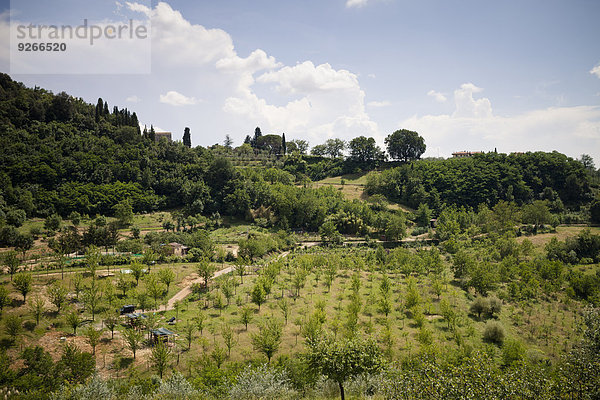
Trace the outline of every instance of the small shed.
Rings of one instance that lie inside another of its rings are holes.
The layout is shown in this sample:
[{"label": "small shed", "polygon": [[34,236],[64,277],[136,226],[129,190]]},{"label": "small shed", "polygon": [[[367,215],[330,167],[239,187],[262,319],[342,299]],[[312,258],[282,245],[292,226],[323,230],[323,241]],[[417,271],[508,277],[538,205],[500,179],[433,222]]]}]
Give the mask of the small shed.
[{"label": "small shed", "polygon": [[160,327],[162,328],[160,328],[153,330],[152,331],[153,343],[155,343],[159,340],[161,340],[164,342],[168,343],[171,336],[175,335],[175,333],[165,328]]},{"label": "small shed", "polygon": [[129,325],[133,327],[138,326],[141,322],[143,320],[147,318],[146,314],[133,312],[125,315],[127,317]]}]

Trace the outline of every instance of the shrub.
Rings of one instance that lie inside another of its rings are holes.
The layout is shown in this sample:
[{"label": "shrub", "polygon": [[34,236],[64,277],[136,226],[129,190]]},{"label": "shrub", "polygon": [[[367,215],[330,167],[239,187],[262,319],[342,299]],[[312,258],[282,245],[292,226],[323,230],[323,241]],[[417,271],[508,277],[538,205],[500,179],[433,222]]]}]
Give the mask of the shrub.
[{"label": "shrub", "polygon": [[505,335],[505,332],[503,327],[499,322],[495,321],[491,321],[486,324],[483,335],[483,339],[488,342],[497,344],[499,345],[503,343]]},{"label": "shrub", "polygon": [[292,388],[286,375],[283,371],[269,368],[265,365],[257,368],[246,368],[238,377],[236,384],[232,386],[229,392],[229,398],[234,399],[282,399],[294,397],[295,392]]},{"label": "shrub", "polygon": [[496,297],[490,297],[489,300],[489,313],[493,316],[500,314],[502,307],[502,300]]},{"label": "shrub", "polygon": [[481,318],[481,314],[485,314],[489,312],[490,308],[490,304],[488,300],[486,298],[482,297],[477,297],[470,307],[470,312],[477,315],[479,319]]}]

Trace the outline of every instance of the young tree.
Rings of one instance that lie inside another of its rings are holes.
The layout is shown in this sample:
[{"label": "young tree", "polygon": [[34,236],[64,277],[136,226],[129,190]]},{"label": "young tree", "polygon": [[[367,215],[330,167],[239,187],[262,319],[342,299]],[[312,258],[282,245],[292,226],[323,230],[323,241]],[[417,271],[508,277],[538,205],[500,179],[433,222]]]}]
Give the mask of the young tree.
[{"label": "young tree", "polygon": [[216,267],[210,263],[210,261],[204,257],[203,257],[199,264],[198,265],[198,274],[203,278],[204,282],[205,288],[208,288],[208,283],[209,281],[212,277],[216,269]]},{"label": "young tree", "polygon": [[20,317],[15,314],[10,314],[5,317],[5,331],[10,337],[13,343],[14,343],[22,330],[22,321]]},{"label": "young tree", "polygon": [[92,279],[95,280],[96,278],[96,272],[98,268],[101,256],[100,251],[95,246],[91,246],[87,248],[85,261],[87,267],[92,276]]},{"label": "young tree", "polygon": [[153,365],[162,380],[164,372],[167,368],[171,354],[171,349],[160,340],[159,340],[152,349],[150,358]]},{"label": "young tree", "polygon": [[321,374],[337,383],[339,387],[341,399],[345,400],[344,383],[350,378],[365,373],[374,373],[378,372],[383,368],[384,360],[381,351],[377,345],[373,340],[366,340],[357,336],[351,339],[339,340],[328,338],[319,337],[313,340],[309,340],[307,343],[309,350],[307,356],[307,362],[310,369]]},{"label": "young tree", "polygon": [[247,330],[247,328],[248,324],[252,321],[253,315],[253,310],[249,306],[245,306],[241,308],[240,315],[241,322],[245,325],[245,330]]},{"label": "young tree", "polygon": [[157,309],[158,307],[158,299],[164,295],[165,288],[162,284],[157,278],[155,274],[149,274],[145,279],[147,294],[154,299],[154,308]]},{"label": "young tree", "polygon": [[96,329],[91,325],[89,326],[88,326],[84,333],[85,336],[89,345],[91,346],[93,350],[92,354],[95,355],[96,346],[98,345],[101,336],[103,331],[102,329]]},{"label": "young tree", "polygon": [[201,311],[200,311],[196,317],[194,319],[195,322],[197,327],[200,332],[201,336],[203,334],[203,330],[207,317],[205,313]]},{"label": "young tree", "polygon": [[235,339],[233,330],[231,328],[228,324],[225,324],[222,329],[222,335],[225,345],[227,348],[228,352],[228,356],[230,356],[231,350],[236,344],[237,343]]},{"label": "young tree", "polygon": [[288,298],[283,298],[278,302],[278,306],[282,312],[284,317],[285,323],[287,325],[290,309],[289,307],[289,303],[287,299]]},{"label": "young tree", "polygon": [[130,350],[132,351],[134,360],[135,360],[137,350],[141,347],[141,343],[143,339],[143,332],[130,328],[126,328],[122,333],[125,341]]},{"label": "young tree", "polygon": [[48,297],[51,303],[57,307],[57,313],[60,313],[62,307],[67,300],[68,291],[61,285],[57,282],[52,283],[47,289]]},{"label": "young tree", "polygon": [[168,268],[164,268],[158,271],[158,277],[161,282],[166,285],[167,289],[167,293],[168,292],[170,285],[175,279],[175,275],[173,271]]},{"label": "young tree", "polygon": [[10,304],[11,300],[9,296],[9,293],[5,286],[0,286],[0,316],[3,311],[4,307]]},{"label": "young tree", "polygon": [[31,301],[30,299],[29,307],[36,321],[36,325],[40,324],[39,323],[40,318],[41,318],[45,311],[45,301],[42,297],[38,296],[35,296]]},{"label": "young tree", "polygon": [[136,281],[136,286],[140,285],[139,284],[139,279],[143,276],[144,272],[144,266],[140,263],[135,261],[130,265],[130,269],[133,276]]},{"label": "young tree", "polygon": [[100,291],[97,283],[93,280],[89,286],[85,288],[83,292],[82,301],[86,308],[92,315],[92,320],[95,320],[95,316],[100,306],[102,299],[102,295]]},{"label": "young tree", "polygon": [[14,251],[9,251],[4,254],[3,261],[3,263],[7,268],[10,274],[11,280],[12,282],[14,274],[18,272],[19,266],[19,261],[17,257],[17,253]]},{"label": "young tree", "polygon": [[115,205],[113,208],[114,215],[117,219],[118,227],[124,228],[132,224],[134,216],[133,209],[131,203],[127,200],[123,200]]},{"label": "young tree", "polygon": [[81,319],[78,311],[77,310],[73,310],[67,314],[65,318],[67,323],[73,330],[73,334],[76,335],[76,332],[78,327],[81,322]]},{"label": "young tree", "polygon": [[261,282],[257,282],[254,286],[254,287],[251,294],[251,298],[253,303],[257,304],[260,312],[261,303],[262,304],[264,303],[266,299],[266,295],[265,291]]},{"label": "young tree", "polygon": [[188,350],[192,349],[191,348],[191,344],[194,338],[194,334],[196,329],[196,326],[195,326],[188,321],[184,328],[184,335],[188,343]]},{"label": "young tree", "polygon": [[24,273],[20,273],[15,276],[13,280],[13,285],[17,291],[23,295],[23,301],[26,302],[26,295],[30,292],[32,283],[32,279],[31,275]]},{"label": "young tree", "polygon": [[268,359],[268,365],[272,357],[278,349],[282,338],[282,326],[277,320],[270,318],[261,326],[259,333],[251,335],[251,340],[254,348],[265,355]]},{"label": "young tree", "polygon": [[243,283],[243,277],[245,273],[246,270],[247,260],[242,257],[241,257],[237,259],[234,267],[236,272],[240,278],[241,282],[242,285]]},{"label": "young tree", "polygon": [[114,329],[118,326],[119,322],[119,319],[114,316],[110,315],[112,316],[108,316],[104,321],[104,324],[111,333],[111,340],[114,339]]}]

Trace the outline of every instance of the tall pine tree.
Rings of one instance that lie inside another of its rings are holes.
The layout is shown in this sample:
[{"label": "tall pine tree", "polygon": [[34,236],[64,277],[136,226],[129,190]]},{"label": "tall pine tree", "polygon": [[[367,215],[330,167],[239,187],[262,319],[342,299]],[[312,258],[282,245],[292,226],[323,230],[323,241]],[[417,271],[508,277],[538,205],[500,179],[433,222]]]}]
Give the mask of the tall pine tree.
[{"label": "tall pine tree", "polygon": [[155,131],[153,127],[153,125],[152,124],[149,132],[149,139],[154,142],[156,140]]},{"label": "tall pine tree", "polygon": [[285,155],[287,150],[285,135],[285,133],[283,133],[282,136],[282,144],[281,148],[282,150],[282,154]]},{"label": "tall pine tree", "polygon": [[185,127],[183,137],[183,143],[186,147],[191,148],[191,140],[190,129],[189,127]]}]

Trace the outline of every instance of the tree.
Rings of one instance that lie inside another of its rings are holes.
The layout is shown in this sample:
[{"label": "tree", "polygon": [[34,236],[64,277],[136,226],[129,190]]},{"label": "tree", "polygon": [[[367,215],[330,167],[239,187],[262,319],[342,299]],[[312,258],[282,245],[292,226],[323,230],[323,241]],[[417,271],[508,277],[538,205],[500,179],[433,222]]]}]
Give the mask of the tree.
[{"label": "tree", "polygon": [[582,154],[579,160],[584,167],[586,169],[592,172],[596,171],[595,170],[595,166],[593,158],[590,155],[586,154]]},{"label": "tree", "polygon": [[203,334],[203,330],[207,317],[205,313],[200,311],[196,317],[194,319],[195,322],[197,327],[200,332],[201,336]]},{"label": "tree", "polygon": [[110,330],[111,334],[111,340],[114,339],[114,329],[118,326],[119,322],[119,319],[112,315],[107,317],[104,321],[104,325]]},{"label": "tree", "polygon": [[101,255],[99,250],[95,246],[91,246],[87,248],[85,261],[87,267],[92,276],[92,280],[95,280],[96,276],[96,272],[99,266]]},{"label": "tree", "polygon": [[18,315],[14,314],[10,314],[5,317],[5,331],[11,338],[12,342],[15,342],[22,330],[22,320]]},{"label": "tree", "polygon": [[164,372],[168,365],[169,360],[171,356],[171,351],[169,347],[161,340],[159,340],[152,349],[150,359],[154,367],[162,380]]},{"label": "tree", "polygon": [[307,341],[308,349],[308,353],[306,357],[309,368],[338,383],[341,399],[345,400],[344,388],[344,384],[349,378],[357,376],[361,374],[377,373],[383,368],[384,362],[383,356],[381,351],[377,345],[372,339],[366,340],[358,336],[350,339],[336,340],[330,337],[318,337]]},{"label": "tree", "polygon": [[287,146],[285,137],[285,133],[282,133],[281,146],[281,154],[285,155],[287,152]]},{"label": "tree", "polygon": [[236,261],[235,265],[234,266],[236,273],[239,275],[240,279],[242,285],[243,283],[243,279],[244,273],[245,275],[247,261],[242,257],[239,257]]},{"label": "tree", "polygon": [[167,292],[168,292],[170,285],[174,280],[175,279],[175,275],[173,271],[168,268],[164,268],[160,270],[159,269],[158,274],[159,280],[164,284],[165,284],[167,288]]},{"label": "tree", "polygon": [[10,296],[9,298],[9,293],[5,286],[1,285],[0,286],[0,314],[1,314],[5,306],[9,305],[11,301]]},{"label": "tree", "polygon": [[412,160],[419,159],[421,155],[425,152],[426,146],[423,138],[416,132],[404,129],[396,131],[387,137],[386,136],[385,143],[389,154],[391,158],[406,162]]},{"label": "tree", "polygon": [[537,200],[530,204],[523,206],[522,213],[522,219],[524,223],[528,223],[532,224],[536,227],[550,223],[552,218],[552,215],[549,210],[547,201]]},{"label": "tree", "polygon": [[287,324],[290,310],[289,305],[287,298],[283,298],[278,302],[278,306],[282,312],[284,317],[285,324]]},{"label": "tree", "polygon": [[68,292],[62,285],[57,282],[55,282],[49,286],[47,290],[48,297],[51,303],[57,307],[57,313],[60,313],[62,307],[65,303],[67,299]]},{"label": "tree", "polygon": [[231,149],[233,144],[233,140],[231,138],[229,134],[226,134],[224,142],[224,146],[227,148]]},{"label": "tree", "polygon": [[183,145],[189,148],[191,148],[191,138],[190,129],[189,127],[185,127],[183,137]]},{"label": "tree", "polygon": [[123,200],[115,205],[113,208],[114,215],[117,219],[119,228],[124,228],[132,224],[134,215],[132,206],[129,200]]},{"label": "tree", "polygon": [[188,343],[188,350],[192,349],[191,348],[191,344],[194,338],[194,335],[196,328],[193,323],[192,325],[188,319],[188,321],[184,328],[184,335]]},{"label": "tree", "polygon": [[198,273],[203,279],[205,288],[208,288],[208,282],[212,277],[216,269],[216,267],[210,263],[210,261],[204,257],[203,257],[197,267]]},{"label": "tree", "polygon": [[124,339],[127,345],[132,352],[135,361],[136,355],[136,351],[141,347],[141,343],[143,339],[143,332],[130,328],[126,328],[122,333]]},{"label": "tree", "polygon": [[270,317],[261,327],[258,333],[252,335],[251,340],[254,348],[265,355],[268,359],[268,365],[272,357],[279,347],[282,337],[282,325],[276,320]]},{"label": "tree", "polygon": [[3,263],[7,268],[10,274],[11,280],[12,282],[14,274],[18,272],[19,266],[19,261],[17,257],[17,253],[14,251],[9,251],[4,254],[3,261]]},{"label": "tree", "polygon": [[144,273],[144,266],[140,263],[136,261],[135,261],[130,265],[130,269],[133,276],[136,281],[136,286],[140,285],[139,284],[139,280],[142,276]]},{"label": "tree", "polygon": [[251,299],[253,303],[257,304],[260,312],[261,303],[262,304],[264,303],[266,299],[266,295],[262,282],[258,281],[255,284],[253,289],[251,293]]},{"label": "tree", "polygon": [[96,329],[91,325],[89,325],[85,331],[84,334],[87,340],[88,344],[92,347],[93,351],[92,354],[95,355],[96,346],[98,345],[101,336],[103,331],[102,329]]},{"label": "tree", "polygon": [[65,318],[67,323],[73,330],[73,334],[76,335],[76,332],[78,327],[81,322],[81,319],[78,311],[77,310],[73,310],[67,314]]},{"label": "tree", "polygon": [[83,292],[82,301],[86,308],[92,315],[92,320],[95,320],[95,316],[100,306],[102,299],[102,295],[96,282],[97,281],[92,281],[90,286],[85,287]]},{"label": "tree", "polygon": [[62,222],[62,218],[57,214],[52,214],[46,218],[44,224],[44,228],[49,231],[53,231],[54,232],[59,230]]},{"label": "tree", "polygon": [[322,144],[320,145],[315,145],[311,150],[311,154],[318,156],[325,156],[327,153],[327,149],[326,145]]},{"label": "tree", "polygon": [[32,279],[31,275],[24,273],[20,273],[15,276],[13,282],[15,289],[23,295],[23,301],[26,302],[26,295],[30,292],[32,283]]},{"label": "tree", "polygon": [[338,158],[343,156],[343,152],[347,146],[345,141],[340,139],[328,139],[325,143],[326,153],[332,158]]},{"label": "tree", "polygon": [[154,299],[154,308],[157,309],[158,307],[158,298],[162,297],[165,289],[157,277],[153,274],[149,274],[145,279],[147,294]]},{"label": "tree", "polygon": [[249,329],[247,328],[248,324],[252,321],[253,315],[253,310],[248,306],[243,306],[240,312],[240,316],[241,324],[242,322],[245,326],[245,330]]},{"label": "tree", "polygon": [[260,127],[256,127],[254,132],[254,136],[251,141],[250,143],[252,147],[256,148],[258,145],[258,140],[261,136],[262,138],[262,133]]},{"label": "tree", "polygon": [[237,343],[235,339],[233,330],[231,328],[228,324],[225,324],[222,329],[222,334],[223,340],[228,351],[228,356],[230,356],[231,352],[231,350],[236,344]]},{"label": "tree", "polygon": [[156,137],[155,130],[153,127],[153,125],[152,124],[150,130],[148,134],[148,138],[149,138],[151,142],[155,142],[156,141]]},{"label": "tree", "polygon": [[309,142],[305,140],[292,140],[288,146],[290,147],[290,152],[292,151],[291,146],[292,148],[291,144],[293,144],[297,150],[301,155],[307,154],[307,152],[309,148]]},{"label": "tree", "polygon": [[41,318],[45,311],[45,301],[42,297],[38,296],[35,296],[31,301],[30,299],[29,307],[36,321],[36,325],[40,324],[39,323],[40,318]]},{"label": "tree", "polygon": [[363,163],[373,163],[383,159],[383,154],[379,147],[376,144],[375,139],[371,137],[360,136],[355,138],[350,141],[348,146],[350,150],[350,159],[356,162]]},{"label": "tree", "polygon": [[481,319],[481,314],[483,314],[488,313],[490,308],[489,301],[485,298],[480,296],[476,298],[470,307],[470,311],[478,316],[478,319]]}]

